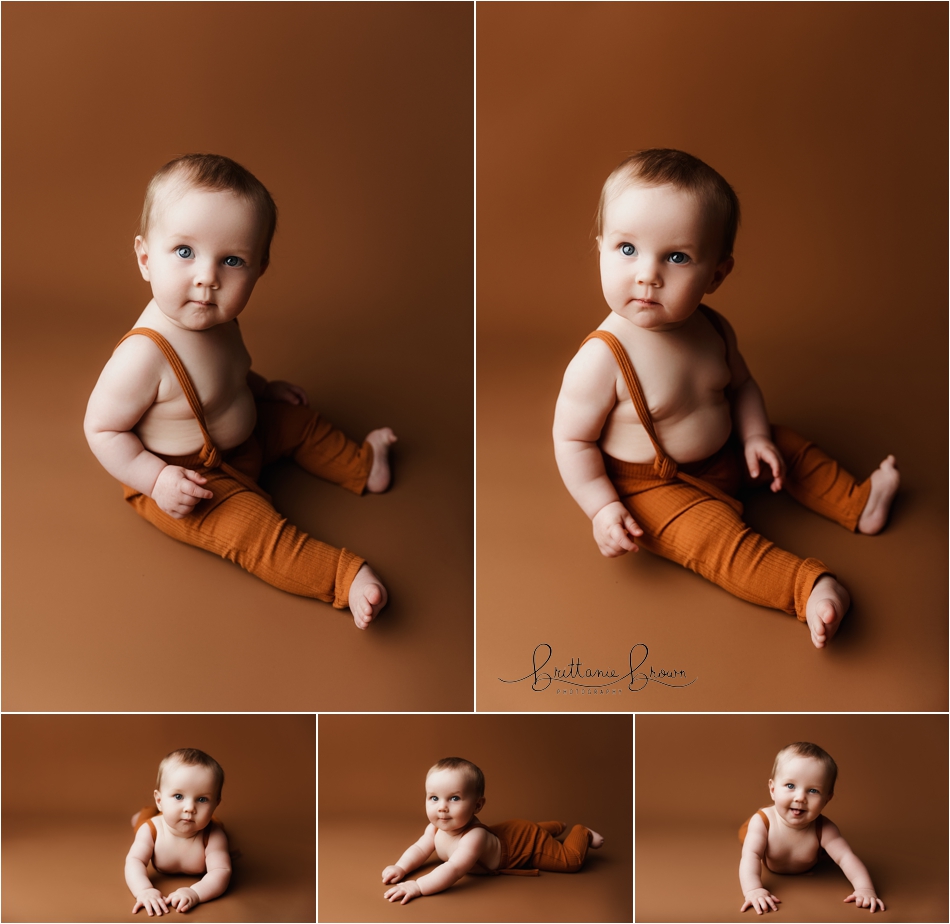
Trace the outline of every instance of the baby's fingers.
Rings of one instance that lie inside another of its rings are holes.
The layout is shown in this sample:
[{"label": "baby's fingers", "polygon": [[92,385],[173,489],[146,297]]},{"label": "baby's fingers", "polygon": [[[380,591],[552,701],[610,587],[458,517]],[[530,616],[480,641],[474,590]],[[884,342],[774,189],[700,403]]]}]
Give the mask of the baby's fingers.
[{"label": "baby's fingers", "polygon": [[643,536],[643,531],[642,529],[627,511],[622,518],[623,525],[627,531],[632,536]]},{"label": "baby's fingers", "polygon": [[193,471],[185,469],[184,473],[186,480],[182,480],[179,485],[179,490],[184,494],[192,496],[196,498],[209,498],[213,497],[213,493],[209,490],[200,486],[207,482],[207,478]]}]

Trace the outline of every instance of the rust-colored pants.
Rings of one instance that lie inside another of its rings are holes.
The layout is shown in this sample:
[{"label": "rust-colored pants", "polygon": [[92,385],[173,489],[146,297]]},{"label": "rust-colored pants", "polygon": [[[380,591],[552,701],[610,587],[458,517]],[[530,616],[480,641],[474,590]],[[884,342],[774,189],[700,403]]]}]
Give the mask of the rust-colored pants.
[{"label": "rust-colored pants", "polygon": [[[731,440],[716,454],[705,461],[677,466],[680,472],[706,483],[729,497],[724,500],[678,477],[666,478],[657,473],[655,463],[628,463],[604,455],[606,470],[622,501],[645,533],[636,542],[646,549],[689,568],[738,597],[760,605],[782,610],[805,622],[805,606],[817,578],[831,571],[815,558],[802,559],[777,547],[743,523],[739,502],[726,503],[749,478],[740,447]],[[773,440],[788,464],[783,488],[800,503],[854,531],[870,491],[870,480],[860,483],[819,448],[786,427],[775,425],[772,429]]]},{"label": "rust-colored pants", "polygon": [[536,823],[522,818],[488,826],[490,831],[498,837],[502,846],[502,857],[497,872],[501,873],[510,870],[569,872],[576,872],[582,868],[589,845],[589,831],[585,826],[575,825],[561,844],[555,837],[564,831],[565,825],[558,821]]},{"label": "rust-colored pants", "polygon": [[199,456],[161,456],[167,463],[196,470],[209,480],[205,486],[215,497],[200,501],[188,515],[178,520],[163,512],[151,499],[126,487],[126,499],[142,517],[173,538],[220,555],[281,590],[327,602],[340,609],[347,607],[350,584],[365,560],[345,549],[338,549],[314,539],[290,524],[272,505],[268,496],[255,484],[264,465],[289,456],[310,473],[361,495],[372,465],[373,451],[369,444],[358,445],[308,407],[280,402],[257,402],[258,421],[253,435],[243,444],[223,454],[223,460],[232,472],[223,467],[205,468]]}]

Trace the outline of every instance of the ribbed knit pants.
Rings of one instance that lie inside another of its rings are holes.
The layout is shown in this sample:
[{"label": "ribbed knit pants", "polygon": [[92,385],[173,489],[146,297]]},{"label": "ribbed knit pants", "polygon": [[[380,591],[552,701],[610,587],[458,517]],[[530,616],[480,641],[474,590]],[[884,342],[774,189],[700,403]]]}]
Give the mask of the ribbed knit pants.
[{"label": "ribbed knit pants", "polygon": [[[624,504],[645,533],[635,541],[648,550],[687,567],[740,598],[794,615],[804,622],[806,602],[818,577],[831,572],[823,563],[813,558],[802,559],[781,549],[751,529],[741,519],[741,504],[731,505],[678,478],[663,478],[652,463],[639,464],[620,461],[604,454],[606,471]],[[853,531],[870,494],[870,478],[861,484],[819,448],[786,427],[775,425],[772,429],[773,440],[788,464],[783,488],[800,503]],[[678,465],[680,471],[706,482],[733,498],[749,475],[740,448],[731,440],[717,454],[702,462]]]},{"label": "ribbed knit pants", "polygon": [[558,821],[536,823],[522,819],[516,819],[487,827],[501,840],[502,856],[497,872],[522,869],[561,872],[576,872],[582,868],[589,845],[589,831],[585,826],[575,825],[561,844],[555,837],[564,831],[565,825]]},{"label": "ribbed knit pants", "polygon": [[199,456],[160,456],[168,463],[196,470],[209,480],[205,486],[215,497],[200,501],[191,512],[179,520],[167,515],[149,498],[127,487],[126,499],[140,515],[171,537],[220,555],[281,590],[331,603],[338,609],[347,607],[350,585],[365,560],[345,549],[338,549],[314,539],[296,528],[275,510],[268,496],[255,484],[263,466],[284,457],[291,457],[306,471],[361,495],[372,465],[373,449],[367,442],[360,446],[310,408],[281,402],[257,402],[258,421],[253,435],[243,444],[223,454],[223,460],[232,471],[202,466]]}]

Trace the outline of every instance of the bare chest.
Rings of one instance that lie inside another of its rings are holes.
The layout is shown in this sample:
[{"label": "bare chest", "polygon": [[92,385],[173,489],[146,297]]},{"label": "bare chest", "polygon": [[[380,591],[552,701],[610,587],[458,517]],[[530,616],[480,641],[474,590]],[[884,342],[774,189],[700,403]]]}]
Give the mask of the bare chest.
[{"label": "bare chest", "polygon": [[[639,381],[647,408],[654,423],[677,420],[705,407],[720,405],[725,401],[724,393],[731,376],[726,360],[724,341],[708,324],[665,332],[637,331],[632,337],[629,330],[618,336],[628,356]],[[639,418],[631,394],[618,370],[617,380],[618,400],[613,416],[620,422],[637,422]]]},{"label": "bare chest", "polygon": [[152,861],[154,868],[165,873],[174,873],[203,874],[206,870],[206,861],[203,831],[190,838],[180,838],[167,833],[159,817],[156,821],[156,837]]},{"label": "bare chest", "polygon": [[[235,325],[227,325],[205,332],[184,332],[178,336],[166,336],[187,371],[206,416],[212,417],[228,409],[240,393],[246,389],[246,377],[251,365],[251,358]],[[190,416],[190,410],[177,378],[169,366],[160,386],[157,404],[165,404],[168,413]]]},{"label": "bare chest", "polygon": [[[498,868],[501,860],[501,844],[497,837],[487,829],[483,829],[485,838],[483,847],[477,861],[476,865],[470,872],[481,873],[492,871]],[[455,837],[445,832],[437,831],[435,837],[435,851],[440,860],[446,861],[452,857],[461,845],[462,837]]]},{"label": "bare chest", "polygon": [[780,873],[799,873],[810,869],[818,860],[820,845],[818,834],[814,823],[810,828],[800,831],[788,829],[774,823],[769,827],[766,858],[766,863],[770,870]]}]

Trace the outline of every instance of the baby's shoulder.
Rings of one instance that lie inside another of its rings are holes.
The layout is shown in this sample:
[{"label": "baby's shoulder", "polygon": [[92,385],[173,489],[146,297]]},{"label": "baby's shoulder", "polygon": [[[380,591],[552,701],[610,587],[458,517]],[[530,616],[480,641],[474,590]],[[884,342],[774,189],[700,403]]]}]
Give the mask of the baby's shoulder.
[{"label": "baby's shoulder", "polygon": [[626,347],[613,332],[602,327],[590,334],[582,343],[567,367],[566,377],[579,377],[588,382],[593,380],[613,381],[619,374],[619,368],[615,352],[617,344],[622,351]]}]

